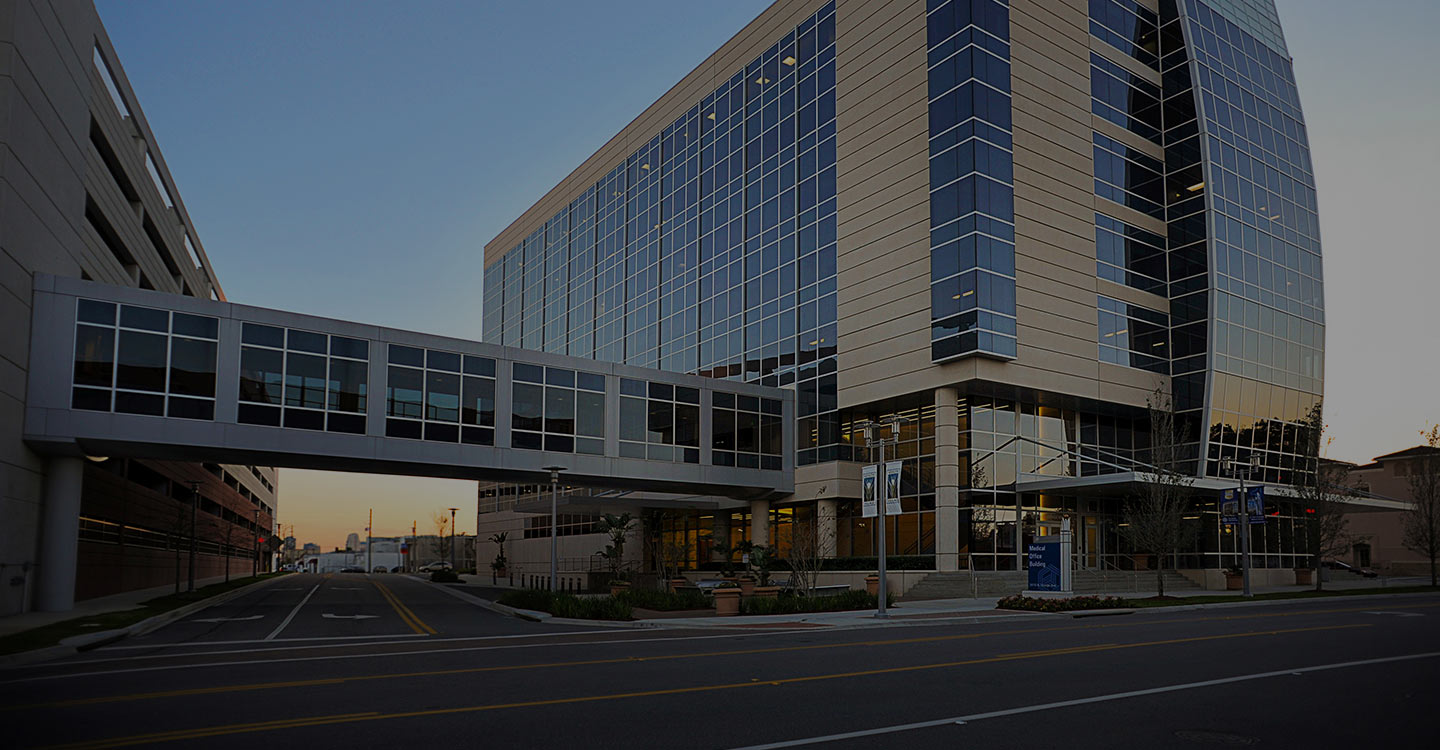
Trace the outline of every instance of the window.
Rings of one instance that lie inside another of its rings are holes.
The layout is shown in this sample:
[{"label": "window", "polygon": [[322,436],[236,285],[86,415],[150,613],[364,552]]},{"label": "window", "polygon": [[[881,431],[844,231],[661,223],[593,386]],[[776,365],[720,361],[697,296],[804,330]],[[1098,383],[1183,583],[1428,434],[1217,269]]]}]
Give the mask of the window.
[{"label": "window", "polygon": [[621,378],[621,436],[620,454],[625,457],[699,464],[699,389],[662,383]]},{"label": "window", "polygon": [[782,403],[776,400],[716,391],[712,395],[712,462],[717,465],[778,470],[782,468],[783,445],[782,418]]},{"label": "window", "polygon": [[1099,356],[1102,361],[1146,370],[1162,374],[1169,374],[1169,316],[1135,305],[1101,296],[1098,300],[1099,316]]},{"label": "window", "polygon": [[369,341],[246,322],[242,328],[241,365],[237,421],[241,423],[356,434],[365,434],[368,390]]},{"label": "window", "polygon": [[1095,215],[1096,231],[1097,275],[1102,278],[1159,295],[1168,296],[1166,285],[1167,273],[1166,238],[1117,219],[1099,213]]},{"label": "window", "polygon": [[82,299],[77,300],[76,338],[72,379],[72,407],[78,409],[208,420],[214,419],[218,318]]},{"label": "window", "polygon": [[604,422],[605,376],[596,374],[515,362],[512,377],[512,445],[517,448],[598,455],[604,455]]},{"label": "window", "polygon": [[495,359],[389,343],[387,353],[386,436],[440,442],[494,446],[495,394]]}]

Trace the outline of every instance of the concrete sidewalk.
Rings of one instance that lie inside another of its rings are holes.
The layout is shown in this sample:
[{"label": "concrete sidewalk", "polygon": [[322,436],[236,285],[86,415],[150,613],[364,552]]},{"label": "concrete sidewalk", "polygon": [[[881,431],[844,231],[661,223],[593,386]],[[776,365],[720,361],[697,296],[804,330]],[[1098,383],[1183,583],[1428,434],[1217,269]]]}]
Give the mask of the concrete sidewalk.
[{"label": "concrete sidewalk", "polygon": [[[61,612],[50,612],[32,611],[0,618],[0,637],[74,619],[130,610],[139,608],[143,602],[177,592],[173,583],[162,586],[125,592],[76,602],[73,609]],[[225,576],[197,579],[195,586],[197,590],[206,586],[225,581]],[[181,583],[181,591],[185,590],[185,584]],[[231,576],[238,579],[246,576]]]}]

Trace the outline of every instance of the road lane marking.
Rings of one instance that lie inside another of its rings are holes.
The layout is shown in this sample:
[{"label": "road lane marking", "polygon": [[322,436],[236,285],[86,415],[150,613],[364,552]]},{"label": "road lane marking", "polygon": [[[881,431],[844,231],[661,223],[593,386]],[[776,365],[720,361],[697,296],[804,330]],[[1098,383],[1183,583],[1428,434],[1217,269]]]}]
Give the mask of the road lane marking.
[{"label": "road lane marking", "polygon": [[321,584],[317,582],[279,625],[276,629],[266,636],[265,640],[273,640],[286,628],[304,605],[319,588]]},{"label": "road lane marking", "polygon": [[[396,678],[417,678],[500,672],[677,660],[713,657],[757,655],[836,648],[848,646],[870,646],[904,644],[933,639],[903,639],[891,641],[865,642],[849,642],[838,644],[819,644],[648,656],[630,656],[574,661],[458,668],[400,673],[395,672],[309,680],[257,683],[96,697],[0,708],[0,713],[13,710],[64,707],[235,692],[242,692],[372,681]],[[1237,634],[1219,634],[1130,644],[1107,644],[1058,648],[1045,651],[1021,652],[1027,655],[1076,653],[1092,650],[1111,650],[1136,646],[1197,642],[1235,637]],[[1244,635],[1303,632],[1364,627],[1371,627],[1368,623],[1239,634]]]},{"label": "road lane marking", "polygon": [[[735,683],[728,683],[562,698],[399,712],[384,714],[377,712],[306,717],[250,724],[236,724],[100,739],[50,746],[50,750],[99,750],[168,741],[201,739],[209,737],[376,720],[410,718],[607,701],[634,698],[722,691],[734,689],[784,685],[932,670],[991,663],[1101,652],[1118,649],[1295,633],[1371,627],[1363,624],[1278,630],[1269,630],[1125,644],[1105,644],[1038,651],[1020,652],[965,660]],[[1284,674],[1294,670],[1273,673]]]},{"label": "road lane marking", "polygon": [[[147,645],[114,646],[96,649],[89,653],[101,654],[122,650],[138,650],[163,648],[266,643],[294,643],[314,641],[344,641],[373,639],[373,643],[339,643],[238,650],[220,650],[201,652],[184,652],[66,661],[67,665],[83,664],[233,653],[244,653],[248,654],[281,651],[326,648],[353,648],[369,645],[384,645],[397,642],[382,639],[411,639],[424,636],[413,633],[395,634],[278,638],[271,642],[261,639],[218,641],[158,643]],[[631,629],[608,629],[604,630],[569,631],[553,633],[518,634],[483,636],[460,636],[444,638],[427,638],[426,643],[439,643],[504,639],[539,638],[580,635],[598,635],[637,632]]]},{"label": "road lane marking", "polygon": [[[725,639],[764,638],[815,632],[805,629],[729,632],[713,635],[646,638],[623,638],[601,641],[582,641],[491,646],[477,646],[448,649],[433,649],[307,657],[287,657],[243,661],[221,661],[41,675],[0,681],[4,684],[143,672],[213,667],[378,658],[418,655],[439,655],[483,651],[573,646]],[[790,650],[826,648],[850,645],[891,645],[973,639],[986,637],[1155,625],[1187,624],[1201,622],[1225,622],[1240,619],[1281,616],[1280,612],[1251,615],[1170,619],[1155,621],[1141,619],[1083,625],[1067,624],[1058,626],[987,631],[951,635],[927,636],[904,639],[849,641],[837,644],[823,644],[786,648]],[[1364,608],[1315,611],[1309,610],[1292,614],[1351,612],[1365,612]],[[560,634],[515,635],[515,637],[541,637]],[[0,705],[0,713],[9,709]],[[618,631],[595,631],[600,634]],[[232,650],[217,653],[237,653]]]},{"label": "road lane marking", "polygon": [[1328,664],[1266,672],[1103,695],[1086,698],[1040,704],[969,715],[842,733],[737,748],[734,750],[771,750],[869,737],[948,725],[964,725],[971,722],[1063,708],[1236,683],[1280,676],[1297,676],[1307,673],[1403,661],[1440,657],[1440,652],[1423,653]]},{"label": "road lane marking", "polygon": [[351,615],[340,615],[329,613],[324,613],[320,616],[324,619],[362,620],[367,619],[376,619],[380,616],[374,615],[359,614]]},{"label": "road lane marking", "polygon": [[392,606],[403,621],[417,633],[427,633],[431,635],[437,634],[436,630],[425,623],[386,586],[379,581],[371,581]]},{"label": "road lane marking", "polygon": [[214,623],[244,621],[251,621],[263,619],[264,615],[258,614],[246,617],[235,617],[225,618],[221,617],[213,618],[187,620],[187,622],[204,623]]}]

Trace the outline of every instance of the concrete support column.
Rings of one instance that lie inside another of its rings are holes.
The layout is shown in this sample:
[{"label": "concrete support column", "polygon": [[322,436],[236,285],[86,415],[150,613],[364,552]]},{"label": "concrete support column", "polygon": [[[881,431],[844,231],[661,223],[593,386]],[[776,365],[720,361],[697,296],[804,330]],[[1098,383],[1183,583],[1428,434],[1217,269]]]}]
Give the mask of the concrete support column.
[{"label": "concrete support column", "polygon": [[751,520],[751,528],[750,541],[757,546],[769,546],[769,520],[770,500],[752,500],[750,504]]},{"label": "concrete support column", "polygon": [[83,482],[84,459],[76,457],[53,457],[46,462],[46,473],[43,489],[42,533],[35,604],[37,610],[59,612],[73,609],[77,566],[79,517]]},{"label": "concrete support column", "polygon": [[820,558],[832,558],[836,556],[837,550],[838,529],[837,520],[837,501],[833,499],[819,499],[816,505],[816,527]]},{"label": "concrete support column", "polygon": [[731,516],[728,510],[716,509],[712,524],[712,539],[711,562],[717,561],[721,556],[715,550],[716,545],[729,546],[731,535]]},{"label": "concrete support column", "polygon": [[952,387],[941,387],[934,391],[936,460],[935,469],[936,493],[936,563],[938,571],[949,572],[960,570],[960,541],[961,537],[959,500],[960,484],[958,410],[958,390]]}]

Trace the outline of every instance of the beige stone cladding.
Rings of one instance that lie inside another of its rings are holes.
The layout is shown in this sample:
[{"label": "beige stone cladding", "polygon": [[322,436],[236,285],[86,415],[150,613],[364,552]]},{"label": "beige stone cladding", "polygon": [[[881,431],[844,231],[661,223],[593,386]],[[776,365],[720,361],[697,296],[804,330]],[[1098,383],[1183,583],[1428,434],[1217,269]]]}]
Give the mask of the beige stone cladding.
[{"label": "beige stone cladding", "polygon": [[487,266],[502,256],[572,201],[630,155],[773,45],[779,39],[825,5],[825,0],[779,0],[763,12],[644,111],[485,246],[484,262]]},{"label": "beige stone cladding", "polygon": [[1010,363],[973,357],[937,366],[930,359],[927,57],[924,0],[879,3],[843,0],[837,6],[837,79],[839,398],[842,407],[976,379],[1086,398],[1137,405],[1166,378],[1134,369],[1103,364],[1098,359],[1096,297],[1100,292],[1165,311],[1164,299],[1147,294],[1140,297],[1096,278],[1089,64],[1090,41],[1086,0],[1012,0],[1011,9],[1018,339],[1018,357]]}]

